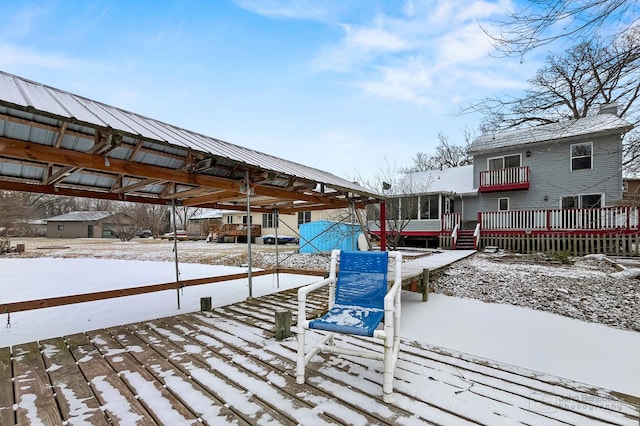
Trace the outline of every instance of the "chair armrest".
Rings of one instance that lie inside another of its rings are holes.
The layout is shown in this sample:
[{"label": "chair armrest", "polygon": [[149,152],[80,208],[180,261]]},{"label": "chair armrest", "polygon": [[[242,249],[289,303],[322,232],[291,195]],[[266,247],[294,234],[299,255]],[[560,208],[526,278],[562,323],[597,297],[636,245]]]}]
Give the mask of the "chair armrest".
[{"label": "chair armrest", "polygon": [[334,278],[326,278],[318,282],[313,283],[303,287],[299,288],[298,293],[298,301],[306,300],[306,295],[309,293],[329,284],[336,279]]},{"label": "chair armrest", "polygon": [[384,298],[384,307],[385,311],[390,310],[394,310],[394,301],[398,292],[401,290],[401,282],[396,282],[391,288],[387,294]]},{"label": "chair armrest", "polygon": [[401,271],[402,263],[402,255],[400,252],[394,251],[390,252],[390,256],[395,257],[396,262],[395,266],[394,283],[391,288],[388,292],[384,299],[384,307],[385,311],[391,310],[392,312],[395,308],[395,299],[401,289],[402,281]]},{"label": "chair armrest", "polygon": [[318,289],[335,282],[336,278],[334,277],[330,277],[322,280],[318,282],[299,288],[298,293],[298,327],[305,327],[304,323],[306,322],[306,302],[307,294]]}]

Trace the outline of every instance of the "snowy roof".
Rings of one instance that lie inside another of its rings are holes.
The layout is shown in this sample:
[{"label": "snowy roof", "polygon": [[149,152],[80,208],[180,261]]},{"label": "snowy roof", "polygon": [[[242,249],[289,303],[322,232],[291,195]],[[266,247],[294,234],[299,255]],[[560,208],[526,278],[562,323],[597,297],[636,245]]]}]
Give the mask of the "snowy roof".
[{"label": "snowy roof", "polygon": [[404,180],[401,184],[403,188],[409,188],[409,193],[447,193],[466,194],[477,193],[477,189],[473,189],[473,165],[468,165],[451,168],[446,168],[442,170],[431,170],[411,173],[406,175]]},{"label": "snowy roof", "polygon": [[105,211],[76,211],[48,218],[47,221],[95,221],[103,219],[112,215],[112,213]]},{"label": "snowy roof", "polygon": [[632,129],[633,125],[613,114],[598,114],[579,119],[531,127],[530,128],[508,131],[492,134],[479,136],[471,144],[468,150],[469,154],[475,154],[496,149],[521,145],[564,139],[579,136],[601,134],[622,134]]},{"label": "snowy roof", "polygon": [[190,217],[189,220],[198,220],[215,219],[222,218],[223,214],[223,211],[216,209],[207,209],[199,212]]}]

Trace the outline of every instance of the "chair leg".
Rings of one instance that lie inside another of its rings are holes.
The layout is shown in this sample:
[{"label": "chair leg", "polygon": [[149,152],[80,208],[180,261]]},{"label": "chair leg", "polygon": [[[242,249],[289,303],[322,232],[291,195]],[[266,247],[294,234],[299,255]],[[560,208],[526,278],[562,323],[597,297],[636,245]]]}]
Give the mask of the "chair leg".
[{"label": "chair leg", "polygon": [[299,384],[304,384],[305,382],[305,329],[299,325],[298,328],[297,338],[298,346],[297,356],[296,377],[296,382]]},{"label": "chair leg", "polygon": [[387,338],[384,342],[384,360],[383,383],[383,399],[385,403],[391,402],[392,398],[393,389],[394,371],[394,367],[393,350],[392,339]]}]

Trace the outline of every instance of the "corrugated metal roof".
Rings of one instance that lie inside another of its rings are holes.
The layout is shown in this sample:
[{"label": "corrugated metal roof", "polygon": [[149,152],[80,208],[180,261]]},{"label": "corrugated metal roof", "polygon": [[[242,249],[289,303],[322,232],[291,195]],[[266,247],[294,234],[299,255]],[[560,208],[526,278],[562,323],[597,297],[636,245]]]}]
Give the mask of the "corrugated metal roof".
[{"label": "corrugated metal roof", "polygon": [[76,211],[48,218],[47,221],[95,221],[103,219],[112,215],[112,213],[105,211]]},{"label": "corrugated metal roof", "polygon": [[477,137],[467,150],[471,154],[477,154],[497,149],[563,139],[592,134],[615,133],[622,134],[632,129],[633,125],[622,119],[612,114],[598,114],[579,119],[537,126],[523,129],[508,131]]},{"label": "corrugated metal roof", "polygon": [[406,175],[401,185],[403,192],[417,194],[445,193],[468,194],[472,194],[477,193],[477,189],[473,188],[473,165],[467,165],[458,167],[448,168],[441,170],[432,170],[410,173]]},{"label": "corrugated metal roof", "polygon": [[[114,107],[0,71],[0,101],[4,104],[11,104],[27,110],[36,110],[74,122],[79,122],[90,127],[109,128],[140,138],[226,158],[262,169],[286,174],[300,178],[327,184],[362,194],[376,197],[380,195],[355,183],[324,171],[226,142]],[[35,141],[30,136],[27,140]]]}]

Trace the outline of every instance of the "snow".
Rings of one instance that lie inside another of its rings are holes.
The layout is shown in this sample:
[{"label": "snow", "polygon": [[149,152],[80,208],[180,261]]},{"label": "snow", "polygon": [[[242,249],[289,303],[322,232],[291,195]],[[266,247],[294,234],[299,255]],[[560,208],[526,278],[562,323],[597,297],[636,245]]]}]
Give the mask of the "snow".
[{"label": "snow", "polygon": [[413,293],[404,293],[402,303],[402,318],[401,335],[405,338],[416,340],[557,376],[634,395],[640,395],[640,364],[637,359],[640,352],[640,333],[617,329],[599,324],[589,323],[558,315],[517,306],[482,302],[478,300],[457,298],[439,294],[431,294],[427,303],[421,301],[421,295]]},{"label": "snow", "polygon": [[[249,289],[246,280],[234,280],[220,283],[188,287],[180,291],[181,309],[177,309],[177,290],[172,290],[58,307],[11,313],[10,317],[3,315],[6,327],[0,327],[0,347],[7,346],[86,331],[200,310],[200,297],[212,297],[212,306],[221,306],[247,299]],[[35,259],[0,259],[0,270],[4,271],[0,303],[15,302],[29,300],[170,282],[175,280],[175,264],[168,262],[155,262],[124,260],[86,259],[80,258],[68,259],[39,258]],[[256,297],[276,291],[314,282],[318,277],[281,274],[278,281],[272,275],[253,277],[252,295]],[[180,279],[192,279],[246,272],[246,268],[197,264],[179,264]]]},{"label": "snow", "polygon": [[[640,350],[640,333],[610,327],[516,306],[431,294],[428,302],[422,302],[420,294],[403,292],[401,334],[403,338],[420,341],[612,390],[640,396],[640,364],[636,361]],[[184,313],[198,310],[200,297],[211,296],[215,307],[243,300],[249,295],[246,279],[227,282],[185,288],[181,293],[181,310],[177,309],[176,290],[67,306],[12,313],[10,317],[10,327],[0,327],[0,347]],[[70,259],[34,258],[0,258],[0,268],[3,272],[1,303],[169,282],[175,280],[175,265],[171,262],[163,262],[74,258]],[[279,285],[274,276],[253,277],[253,295],[257,296],[318,281],[316,276],[280,275]],[[243,272],[247,268],[180,263],[181,279],[187,279]],[[94,380],[95,388],[113,395],[106,409],[112,410],[123,421],[134,421],[136,416],[125,403],[116,401],[117,394],[106,381]],[[318,412],[298,407],[281,407],[294,410],[311,422],[317,418]],[[216,380],[209,372],[195,365],[189,369],[192,376],[206,376],[206,380]],[[238,390],[229,388],[220,380],[220,388],[232,404]],[[189,398],[197,400],[200,406],[207,407],[207,402],[203,395],[191,394]],[[215,365],[217,369],[225,368],[225,374],[235,375],[233,365]],[[222,414],[212,407],[205,417],[211,420]],[[283,402],[275,392],[272,403],[277,406]],[[252,408],[246,404],[241,408],[250,416]],[[257,380],[250,386],[269,386]],[[5,313],[0,318],[5,325],[9,318]],[[138,383],[136,377],[130,376],[134,388]],[[18,404],[29,405],[29,401],[22,399]],[[176,334],[167,339],[182,338]],[[167,418],[168,423],[179,420]]]}]

